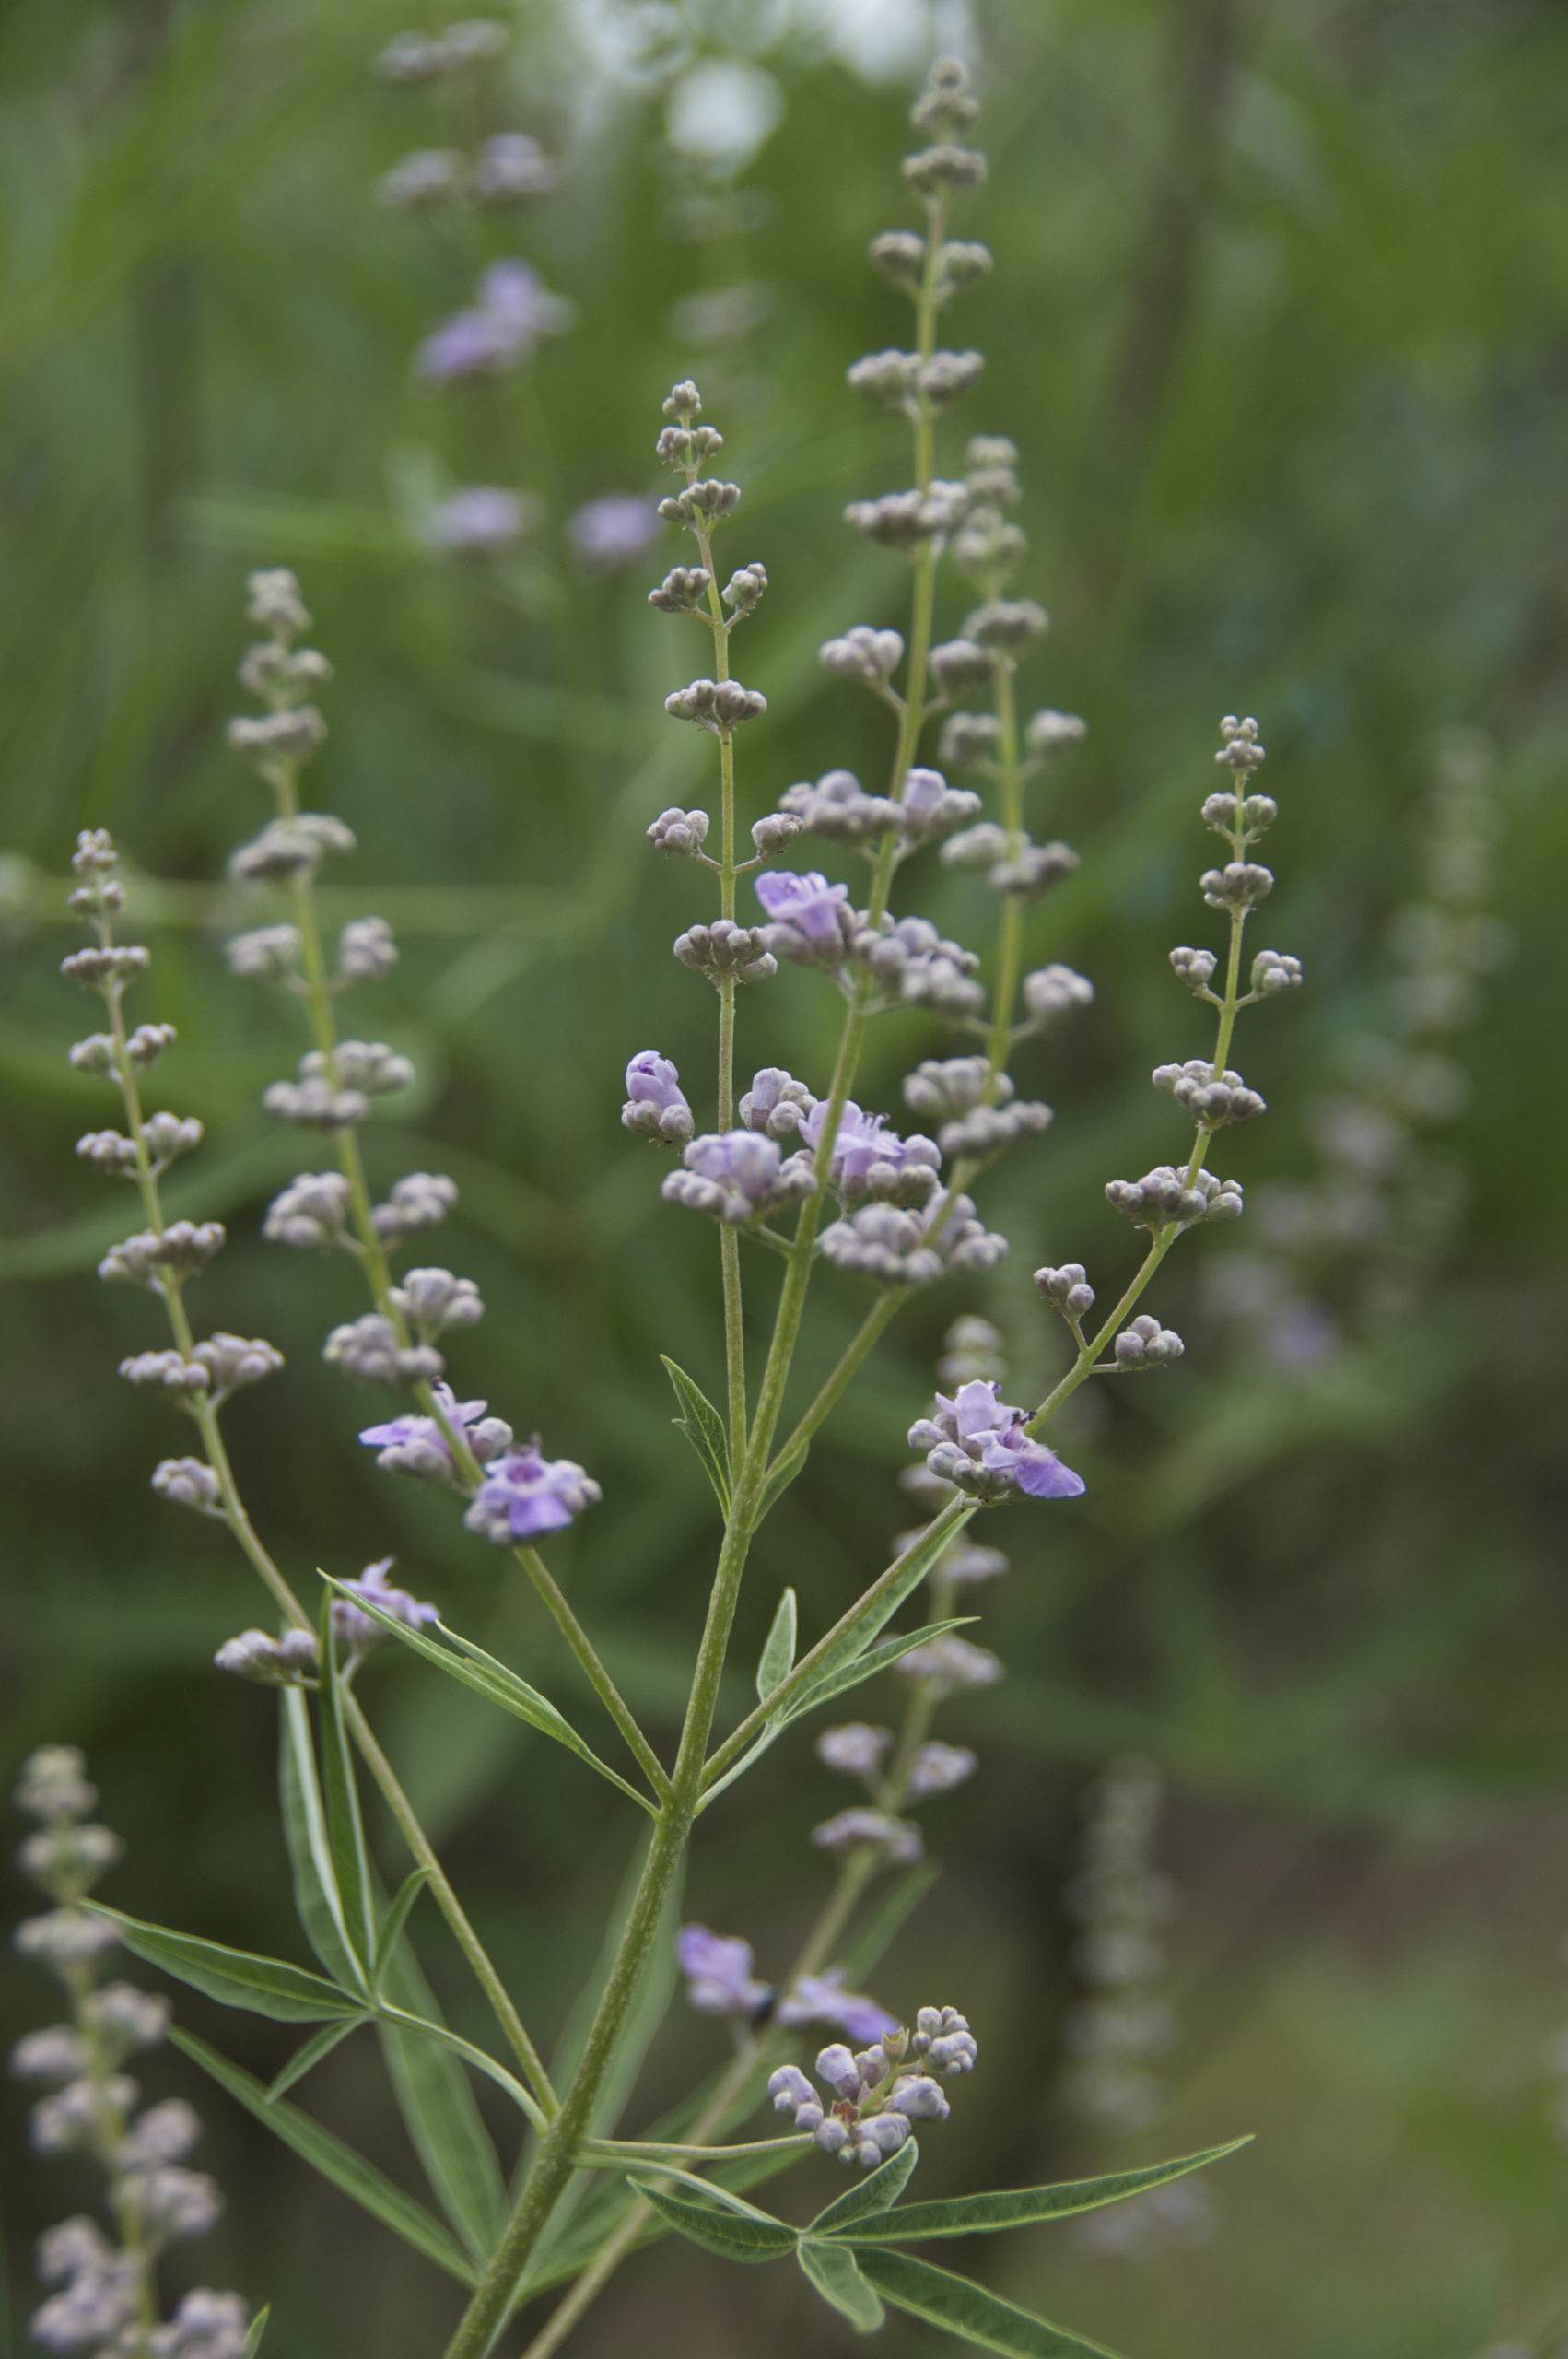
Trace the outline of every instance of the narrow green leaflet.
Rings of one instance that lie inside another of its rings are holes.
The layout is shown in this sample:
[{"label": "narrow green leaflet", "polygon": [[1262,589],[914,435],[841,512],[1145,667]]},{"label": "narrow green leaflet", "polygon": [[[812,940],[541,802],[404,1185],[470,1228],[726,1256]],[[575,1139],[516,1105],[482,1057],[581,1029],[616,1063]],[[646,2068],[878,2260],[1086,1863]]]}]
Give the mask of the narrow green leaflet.
[{"label": "narrow green leaflet", "polygon": [[796,2234],[782,2224],[758,2216],[746,2216],[728,2210],[719,2211],[670,2195],[655,2181],[637,2176],[633,2178],[641,2194],[677,2232],[707,2250],[737,2261],[759,2262],[780,2258],[796,2248]]},{"label": "narrow green leaflet", "polygon": [[785,1724],[825,1704],[891,1666],[907,1653],[972,1622],[977,1617],[964,1616],[942,1621],[882,1643],[829,1671],[800,1690],[784,1707],[782,1719]]},{"label": "narrow green leaflet", "polygon": [[321,2022],[362,2013],[361,2001],[322,1978],[285,1962],[238,1950],[196,1937],[141,1922],[100,1903],[88,1902],[88,1909],[117,1926],[123,1944],[135,1954],[219,2001],[281,2021]]},{"label": "narrow green leaflet", "polygon": [[797,1638],[797,1602],[794,1589],[787,1587],[783,1591],[759,1661],[756,1676],[756,1690],[759,1700],[765,1702],[793,1667]]},{"label": "narrow green leaflet", "polygon": [[[447,1674],[574,1752],[651,1815],[657,1815],[657,1805],[606,1765],[551,1702],[502,1663],[441,1624],[437,1625],[445,1644],[408,1626],[367,1600],[356,1596],[354,1602],[400,1642]],[[324,1575],[333,1589],[344,1586]]]},{"label": "narrow green leaflet", "polygon": [[371,1989],[378,1993],[400,1942],[411,1910],[429,1879],[429,1871],[417,1867],[409,1873],[382,1917],[377,1934],[371,1964]]},{"label": "narrow green leaflet", "polygon": [[270,2316],[270,2306],[260,2311],[251,2324],[239,2359],[257,2359]]},{"label": "narrow green leaflet", "polygon": [[810,1453],[810,1443],[807,1439],[776,1461],[766,1481],[754,1519],[754,1530],[760,1526],[782,1495],[793,1483],[803,1469]]},{"label": "narrow green leaflet", "polygon": [[[744,2201],[738,2193],[709,2179],[674,2165],[661,2164],[646,2165],[644,2170],[656,2172],[658,2183],[673,2180],[736,2216],[770,2229],[784,2227],[773,2216]],[[784,2155],[786,2165],[806,2150],[802,2149],[794,2155]],[[793,2242],[797,2231],[786,2227],[785,2232]],[[642,2184],[633,2173],[634,2183]]]},{"label": "narrow green leaflet", "polygon": [[660,1355],[685,1415],[673,1422],[685,1434],[708,1475],[723,1513],[728,1517],[731,1507],[731,1467],[728,1442],[722,1418],[692,1379],[668,1356]]},{"label": "narrow green leaflet", "polygon": [[[1087,2180],[934,2201],[859,2221],[843,2232],[858,2242],[907,2241],[1006,2229],[1071,2215],[1111,2204],[1201,2168],[1251,2142],[1247,2138],[1164,2164]],[[813,2233],[830,2233],[822,2222],[813,2224]]]},{"label": "narrow green leaflet", "polygon": [[263,2083],[193,2036],[176,2028],[170,2035],[172,2042],[321,2174],[409,2244],[468,2287],[477,2283],[479,2271],[443,2226],[419,2204],[342,2141],[287,2101],[270,2101]]},{"label": "narrow green leaflet", "polygon": [[333,1863],[324,1806],[320,1790],[306,1696],[298,1688],[286,1688],[281,1694],[280,1752],[280,1790],[284,1825],[290,1858],[297,1911],[310,1944],[331,1977],[353,1988],[360,1979],[360,1971],[347,1931]]},{"label": "narrow green leaflet", "polygon": [[536,2129],[544,2129],[545,2118],[542,2110],[516,2076],[486,2052],[438,2021],[428,2020],[383,2003],[379,2019],[392,2027],[433,2040],[470,2064],[476,2071],[500,2087]]},{"label": "narrow green leaflet", "polygon": [[888,2302],[980,2349],[1002,2354],[1004,2359],[1116,2359],[1106,2346],[1085,2341],[1011,2305],[974,2283],[901,2253],[862,2249],[856,2252],[862,2278]]},{"label": "narrow green leaflet", "polygon": [[813,2237],[844,2233],[859,2221],[886,2211],[897,2201],[912,2175],[919,2158],[917,2139],[909,2137],[904,2145],[820,2212],[806,2232]]},{"label": "narrow green leaflet", "polygon": [[820,1677],[845,1661],[857,1659],[878,1635],[953,1542],[954,1534],[949,1532],[932,1539],[922,1538],[894,1563],[902,1567],[886,1590],[855,1617],[849,1628],[827,1650],[821,1662],[813,1666],[813,1677]]},{"label": "narrow green leaflet", "polygon": [[867,2283],[848,2249],[842,2245],[816,2244],[803,2236],[797,2246],[797,2259],[801,2269],[821,2296],[846,2318],[859,2333],[873,2332],[884,2323],[885,2314],[882,2301]]},{"label": "narrow green leaflet", "polygon": [[363,2023],[372,2019],[367,2013],[328,2025],[307,2040],[274,2078],[265,2091],[269,2101],[274,2101],[310,2071]]},{"label": "narrow green leaflet", "polygon": [[[383,2020],[380,2027],[383,2054],[402,2117],[427,2181],[448,2220],[477,2259],[486,2260],[499,2238],[506,2213],[505,2187],[494,2143],[482,2118],[465,2065],[451,2048],[426,2035]],[[380,1971],[380,1990],[386,2001],[429,2024],[439,2024],[442,2015],[407,1939],[390,1946]]]},{"label": "narrow green leaflet", "polygon": [[375,1924],[370,1897],[369,1867],[352,1760],[344,1726],[342,1688],[330,1592],[323,1592],[319,1628],[319,1645],[322,1672],[320,1696],[322,1782],[332,1857],[348,1938],[362,1966],[368,1966],[375,1943]]}]

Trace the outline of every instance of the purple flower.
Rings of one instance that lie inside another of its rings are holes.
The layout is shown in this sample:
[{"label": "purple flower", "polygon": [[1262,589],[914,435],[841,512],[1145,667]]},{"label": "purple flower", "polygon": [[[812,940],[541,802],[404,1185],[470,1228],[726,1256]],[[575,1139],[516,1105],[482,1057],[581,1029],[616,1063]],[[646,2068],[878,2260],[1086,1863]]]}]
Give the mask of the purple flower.
[{"label": "purple flower", "polygon": [[753,2017],[770,1995],[769,1986],[753,1978],[754,1953],[751,1945],[739,1938],[716,1935],[700,1923],[682,1927],[677,1938],[677,1959],[686,1979],[688,2002],[699,2012]]},{"label": "purple flower", "polygon": [[863,1804],[841,1811],[812,1830],[812,1842],[820,1848],[844,1852],[863,1844],[877,1844],[888,1861],[898,1864],[913,1863],[923,1855],[923,1839],[916,1824]]},{"label": "purple flower", "polygon": [[1082,1477],[1066,1466],[1047,1447],[1033,1440],[1024,1430],[1026,1412],[1002,1402],[998,1383],[975,1379],[960,1387],[953,1398],[937,1394],[935,1417],[918,1421],[909,1433],[910,1447],[925,1449],[931,1472],[976,1496],[996,1498],[1015,1490],[1038,1499],[1077,1496],[1086,1488]]},{"label": "purple flower", "polygon": [[771,921],[792,927],[814,949],[837,953],[843,944],[837,910],[848,900],[848,887],[842,884],[830,885],[823,874],[776,871],[760,874],[755,880],[756,895]]},{"label": "purple flower", "polygon": [[573,307],[549,291],[530,264],[517,260],[503,260],[490,265],[480,278],[477,306],[459,312],[441,324],[421,346],[416,363],[418,373],[439,383],[503,370],[527,360],[541,337],[559,332],[569,323]]},{"label": "purple flower", "polygon": [[849,2038],[868,2043],[896,2028],[896,2019],[868,1996],[843,1990],[844,1969],[833,1969],[825,1974],[800,1976],[778,2003],[774,2019],[783,2027],[819,2023],[842,2030]]},{"label": "purple flower", "polygon": [[[360,1431],[359,1441],[378,1449],[378,1466],[437,1481],[450,1481],[453,1472],[452,1458],[439,1424],[434,1417],[410,1413]],[[458,1402],[448,1385],[436,1384],[432,1395],[450,1424],[464,1432],[474,1456],[483,1462],[497,1456],[512,1443],[512,1429],[502,1420],[485,1416],[486,1401]]]},{"label": "purple flower", "polygon": [[601,1499],[601,1488],[576,1461],[544,1460],[537,1437],[524,1449],[512,1448],[488,1470],[464,1517],[466,1526],[501,1546],[568,1526],[579,1513]]},{"label": "purple flower", "polygon": [[[390,1584],[388,1577],[395,1559],[388,1557],[367,1567],[357,1579],[343,1585],[358,1597],[412,1628],[440,1621],[439,1606],[416,1600],[408,1593]],[[361,1650],[380,1642],[385,1634],[379,1623],[340,1596],[333,1602],[332,1616],[333,1630],[339,1641]]]},{"label": "purple flower", "polygon": [[734,1190],[754,1204],[762,1204],[776,1189],[782,1157],[778,1144],[765,1135],[743,1129],[696,1138],[685,1150],[683,1159],[686,1168],[727,1188]]},{"label": "purple flower", "polygon": [[679,1084],[678,1069],[672,1061],[650,1050],[637,1053],[626,1066],[626,1084],[628,1098],[634,1102],[650,1104],[660,1112],[686,1106],[687,1102]]},{"label": "purple flower", "polygon": [[661,527],[654,502],[639,495],[615,492],[602,495],[577,510],[568,520],[568,531],[581,558],[596,571],[617,571],[635,562],[656,538]]},{"label": "purple flower", "polygon": [[471,486],[457,489],[430,511],[424,523],[424,536],[433,549],[462,555],[494,554],[511,546],[521,536],[531,520],[523,499],[518,492],[489,486]]}]

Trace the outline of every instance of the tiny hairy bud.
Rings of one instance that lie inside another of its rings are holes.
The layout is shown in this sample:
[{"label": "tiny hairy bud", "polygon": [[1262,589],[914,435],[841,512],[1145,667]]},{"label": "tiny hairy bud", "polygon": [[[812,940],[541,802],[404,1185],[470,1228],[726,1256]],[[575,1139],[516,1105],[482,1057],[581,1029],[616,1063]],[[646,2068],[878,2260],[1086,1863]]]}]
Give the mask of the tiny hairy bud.
[{"label": "tiny hairy bud", "polygon": [[337,976],[345,983],[383,980],[400,956],[392,926],[381,917],[371,915],[346,921],[339,933]]},{"label": "tiny hairy bud", "polygon": [[230,938],[224,945],[225,961],[235,976],[261,980],[287,982],[298,976],[302,941],[298,928],[287,922],[258,928]]},{"label": "tiny hairy bud", "polygon": [[1013,651],[1047,630],[1050,619],[1045,610],[1032,600],[996,600],[989,601],[970,614],[964,624],[965,636],[989,649]]},{"label": "tiny hairy bud", "polygon": [[673,947],[679,961],[704,974],[717,986],[721,978],[731,974],[741,983],[765,980],[777,971],[777,962],[767,945],[766,928],[749,928],[721,918],[711,925],[696,924],[679,936]]},{"label": "tiny hairy bud", "polygon": [[707,597],[713,577],[706,568],[675,567],[666,575],[661,584],[648,593],[648,603],[662,612],[707,612]]},{"label": "tiny hairy bud", "polygon": [[222,1519],[225,1514],[219,1480],[215,1471],[205,1461],[191,1457],[159,1461],[150,1481],[155,1491],[170,1502]]},{"label": "tiny hairy bud", "polygon": [[994,658],[989,649],[965,637],[934,646],[930,652],[930,668],[944,696],[953,697],[965,694],[989,682],[995,671]]},{"label": "tiny hairy bud", "polygon": [[1086,724],[1081,718],[1043,708],[1033,715],[1024,729],[1024,744],[1031,754],[1041,759],[1047,759],[1082,740],[1086,734]]},{"label": "tiny hairy bud", "polygon": [[491,206],[515,203],[551,193],[560,182],[560,168],[530,136],[514,131],[492,135],[483,143],[468,180],[468,192],[477,204]]},{"label": "tiny hairy bud", "polygon": [[683,811],[673,805],[660,814],[646,830],[647,837],[656,849],[671,853],[695,856],[709,831],[710,816],[702,810]]},{"label": "tiny hairy bud", "polygon": [[1178,945],[1170,952],[1170,963],[1177,978],[1198,995],[1214,997],[1210,988],[1219,962],[1215,953],[1205,948]]},{"label": "tiny hairy bud", "polygon": [[1221,722],[1222,749],[1215,756],[1216,762],[1244,777],[1260,765],[1266,757],[1265,748],[1258,742],[1258,724],[1255,719],[1226,716]]},{"label": "tiny hairy bud", "polygon": [[761,692],[751,690],[733,679],[716,682],[701,677],[664,698],[664,709],[671,717],[691,722],[722,735],[743,722],[760,717],[766,710],[766,698]]},{"label": "tiny hairy bud", "polygon": [[872,241],[869,252],[873,265],[894,284],[913,296],[919,293],[925,265],[927,244],[924,238],[909,230],[896,229],[882,233]]},{"label": "tiny hairy bud", "polygon": [[325,1360],[362,1378],[392,1385],[409,1385],[421,1381],[438,1381],[445,1372],[443,1355],[431,1344],[403,1347],[392,1320],[377,1313],[365,1313],[353,1321],[336,1327],[329,1333],[322,1354]]},{"label": "tiny hairy bud", "polygon": [[1272,890],[1275,879],[1269,869],[1258,863],[1231,862],[1223,869],[1212,869],[1204,873],[1199,881],[1205,900],[1211,907],[1240,910],[1255,906]]},{"label": "tiny hairy bud", "polygon": [[978,116],[978,101],[969,93],[967,71],[958,60],[941,57],[932,63],[923,92],[910,109],[910,121],[918,129],[939,133],[967,129]]},{"label": "tiny hairy bud", "polygon": [[736,620],[755,611],[768,586],[766,569],[760,561],[753,561],[734,571],[722,593],[723,603],[731,608]]},{"label": "tiny hairy bud", "polygon": [[676,383],[662,404],[663,414],[666,417],[689,427],[702,413],[702,400],[696,383],[686,379]]},{"label": "tiny hairy bud", "polygon": [[1042,1297],[1071,1320],[1082,1319],[1093,1308],[1096,1297],[1094,1288],[1088,1284],[1084,1265],[1071,1263],[1057,1267],[1046,1266],[1034,1273],[1034,1281]]},{"label": "tiny hairy bud", "polygon": [[311,617],[303,604],[296,576],[287,567],[256,570],[247,578],[247,618],[275,639],[286,642],[310,627]]},{"label": "tiny hairy bud", "polygon": [[1186,1226],[1201,1221],[1238,1217],[1243,1210],[1242,1184],[1201,1169],[1189,1186],[1185,1174],[1170,1166],[1160,1166],[1136,1182],[1111,1180],[1104,1190],[1108,1203],[1136,1225],[1157,1232],[1174,1223]]},{"label": "tiny hairy bud", "polygon": [[59,968],[62,974],[107,997],[146,970],[150,963],[150,952],[141,945],[85,948],[64,958]]},{"label": "tiny hairy bud", "polygon": [[459,191],[463,159],[460,152],[451,150],[417,150],[404,157],[382,176],[377,185],[377,201],[391,210],[413,210],[434,205],[452,197]]},{"label": "tiny hairy bud", "polygon": [[753,824],[750,833],[759,858],[766,859],[786,849],[794,842],[802,831],[802,822],[792,813],[779,812],[766,815]]},{"label": "tiny hairy bud", "polygon": [[938,291],[940,296],[965,291],[989,276],[993,266],[993,258],[988,246],[978,241],[946,241],[942,248],[938,264]]},{"label": "tiny hairy bud", "polygon": [[1167,1365],[1183,1355],[1185,1347],[1181,1337],[1173,1331],[1163,1328],[1155,1319],[1145,1314],[1137,1318],[1115,1338],[1113,1349],[1116,1364],[1124,1369]]},{"label": "tiny hairy bud", "polygon": [[999,751],[1000,740],[1000,722],[995,715],[960,712],[953,714],[944,724],[939,749],[940,759],[948,767],[977,766],[991,761]]},{"label": "tiny hairy bud", "polygon": [[943,141],[903,158],[902,170],[907,182],[925,194],[931,197],[942,193],[959,194],[978,186],[988,175],[988,160],[983,152]]},{"label": "tiny hairy bud", "polygon": [[930,405],[938,410],[945,409],[975,385],[985,367],[984,355],[971,348],[964,351],[938,350],[920,367],[918,375],[918,390]]},{"label": "tiny hairy bud", "polygon": [[819,659],[825,668],[840,675],[876,688],[885,686],[904,656],[905,645],[902,636],[894,629],[880,630],[867,625],[857,625],[839,637],[824,643],[819,651]]},{"label": "tiny hairy bud", "polygon": [[390,1289],[388,1298],[393,1308],[417,1331],[424,1342],[449,1329],[465,1329],[477,1323],[484,1317],[484,1305],[474,1280],[456,1277],[449,1269],[432,1267],[409,1270],[400,1285]]},{"label": "tiny hairy bud", "polygon": [[890,348],[865,357],[851,364],[846,372],[848,384],[853,389],[895,408],[912,406],[921,367],[920,357],[918,353]]},{"label": "tiny hairy bud", "polygon": [[406,1235],[441,1223],[460,1193],[456,1184],[449,1176],[417,1171],[403,1176],[392,1183],[388,1203],[371,1208],[371,1222],[379,1236],[390,1246],[395,1247]]},{"label": "tiny hairy bud", "polygon": [[1267,997],[1300,986],[1303,980],[1303,971],[1300,960],[1293,956],[1268,949],[1258,952],[1252,964],[1250,981],[1253,992]]},{"label": "tiny hairy bud", "polygon": [[1183,1064],[1168,1063],[1155,1068],[1153,1077],[1155,1086],[1174,1097],[1202,1128],[1211,1130],[1263,1113],[1266,1109],[1264,1098],[1246,1086],[1240,1074],[1231,1070],[1217,1074],[1212,1064],[1201,1060],[1191,1060]]}]

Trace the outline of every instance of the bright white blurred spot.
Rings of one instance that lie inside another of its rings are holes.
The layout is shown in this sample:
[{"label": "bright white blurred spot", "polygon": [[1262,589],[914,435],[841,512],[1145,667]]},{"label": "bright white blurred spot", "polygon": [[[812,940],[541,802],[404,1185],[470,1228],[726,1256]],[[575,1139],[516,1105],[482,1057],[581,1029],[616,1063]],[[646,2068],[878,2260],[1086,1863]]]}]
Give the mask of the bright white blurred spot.
[{"label": "bright white blurred spot", "polygon": [[967,0],[801,0],[799,13],[802,27],[822,37],[829,52],[863,78],[872,82],[889,81],[919,74],[935,54],[955,55],[971,62],[976,43]]},{"label": "bright white blurred spot", "polygon": [[784,111],[784,95],[776,80],[762,69],[738,61],[710,60],[698,65],[673,85],[666,104],[666,130],[672,146],[687,157],[736,170],[748,162],[778,123]]}]

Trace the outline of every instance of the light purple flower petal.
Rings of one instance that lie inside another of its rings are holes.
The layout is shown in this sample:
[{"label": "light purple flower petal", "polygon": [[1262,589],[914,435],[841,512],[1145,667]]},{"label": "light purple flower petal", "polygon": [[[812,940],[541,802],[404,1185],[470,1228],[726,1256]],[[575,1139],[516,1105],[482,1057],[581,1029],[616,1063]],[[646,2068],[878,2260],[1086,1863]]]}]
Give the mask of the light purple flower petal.
[{"label": "light purple flower petal", "polygon": [[754,1953],[750,1944],[739,1938],[716,1935],[700,1923],[682,1927],[677,1937],[677,1960],[687,1981],[687,2001],[699,2012],[752,2015],[769,1995],[769,1986],[753,1978]]},{"label": "light purple flower petal", "polygon": [[1081,1496],[1086,1488],[1084,1480],[1046,1446],[1028,1438],[1019,1426],[983,1444],[981,1461],[989,1471],[1009,1473],[1024,1494],[1036,1498],[1059,1498]]},{"label": "light purple flower petal", "polygon": [[755,893],[771,920],[790,925],[817,948],[837,948],[841,939],[837,912],[838,905],[848,902],[848,887],[841,883],[830,886],[825,875],[817,872],[771,871],[755,878]]},{"label": "light purple flower petal", "polygon": [[568,520],[568,532],[577,549],[586,562],[600,571],[615,571],[635,562],[658,536],[661,526],[654,502],[639,495],[615,492],[604,494],[578,509]]},{"label": "light purple flower petal", "polygon": [[626,1072],[626,1086],[628,1098],[635,1103],[649,1103],[662,1112],[673,1108],[686,1108],[687,1101],[679,1085],[678,1070],[674,1062],[650,1049],[631,1058]]},{"label": "light purple flower petal", "polygon": [[801,1976],[778,2004],[775,2020],[787,2028],[817,2022],[841,2030],[853,2039],[866,2044],[896,2028],[897,2019],[864,1994],[846,1992],[843,1989],[843,1969],[834,1969],[825,1974]]}]

